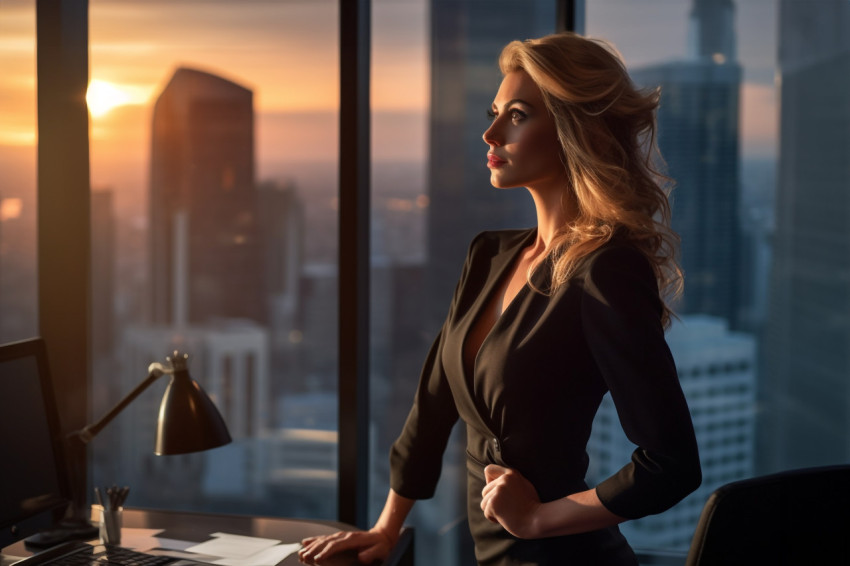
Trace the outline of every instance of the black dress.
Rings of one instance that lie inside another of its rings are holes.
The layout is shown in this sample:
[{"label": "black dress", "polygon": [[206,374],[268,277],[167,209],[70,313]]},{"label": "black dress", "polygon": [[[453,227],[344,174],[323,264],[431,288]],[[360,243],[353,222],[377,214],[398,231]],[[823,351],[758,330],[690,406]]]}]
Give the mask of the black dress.
[{"label": "black dress", "polygon": [[[474,322],[503,282],[522,249],[534,241],[537,229],[485,232],[473,240],[445,322],[426,359],[414,403],[402,433],[391,449],[391,487],[400,495],[414,499],[430,498],[435,490],[448,437],[459,416],[467,428],[468,516],[479,562],[488,565],[637,564],[632,551],[616,527],[582,534],[523,541],[485,519],[479,506],[486,464],[495,463],[518,470],[533,484],[544,503],[588,488],[584,480],[588,465],[586,446],[594,416],[605,393],[610,391],[626,436],[638,447],[620,471],[595,487],[600,500],[610,511],[628,520],[664,511],[695,489],[701,480],[698,452],[690,417],[660,320],[662,305],[653,271],[646,257],[626,243],[610,242],[586,260],[573,278],[554,293],[541,293],[526,284],[496,321],[479,350],[471,376],[463,368],[463,344]],[[544,262],[531,279],[537,289],[547,289],[550,274],[548,262]]]}]

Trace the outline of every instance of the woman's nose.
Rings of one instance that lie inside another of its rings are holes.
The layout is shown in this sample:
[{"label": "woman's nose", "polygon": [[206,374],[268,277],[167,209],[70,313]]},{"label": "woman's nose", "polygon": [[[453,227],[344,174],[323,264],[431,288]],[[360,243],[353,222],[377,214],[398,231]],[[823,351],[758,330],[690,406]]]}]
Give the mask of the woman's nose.
[{"label": "woman's nose", "polygon": [[492,146],[497,146],[501,145],[501,138],[498,134],[497,119],[495,119],[485,131],[482,136],[485,143]]}]

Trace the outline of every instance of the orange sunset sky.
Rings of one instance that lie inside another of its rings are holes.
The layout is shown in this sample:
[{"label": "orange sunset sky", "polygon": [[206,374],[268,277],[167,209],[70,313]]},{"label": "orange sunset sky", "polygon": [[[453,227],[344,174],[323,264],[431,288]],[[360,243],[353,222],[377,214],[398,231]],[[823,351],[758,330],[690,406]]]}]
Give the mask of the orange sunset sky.
[{"label": "orange sunset sky", "polygon": [[[219,74],[254,90],[256,112],[258,177],[263,178],[269,163],[335,159],[337,148],[335,111],[338,103],[337,0],[244,1],[90,0],[91,152],[92,185],[129,186],[140,190],[146,181],[152,103],[177,66],[187,65]],[[422,160],[427,150],[428,72],[428,17],[426,0],[378,0],[373,7],[372,108],[385,119],[374,123],[373,154],[376,159]],[[0,0],[0,154],[35,147],[35,0]],[[773,84],[751,81],[744,84],[741,116],[744,153],[768,155],[774,150],[776,131],[776,104]],[[628,3],[608,3],[619,10],[588,8],[588,30],[607,38],[608,28],[593,22],[600,21],[617,28],[617,18],[629,19]],[[690,1],[667,3],[671,18],[686,18]],[[674,33],[663,34],[671,41],[681,41],[687,21],[680,21]],[[624,55],[632,52],[627,31],[622,33]],[[0,173],[0,195],[9,181],[9,174]],[[756,0],[751,6],[770,7],[770,2]],[[15,162],[0,155],[0,165]],[[644,37],[654,36],[641,25]]]},{"label": "orange sunset sky", "polygon": [[[257,156],[260,178],[264,162],[278,158],[288,162],[334,159],[337,150],[336,111],[338,104],[338,17],[336,0],[285,1],[195,2],[90,0],[90,52],[91,172],[93,186],[145,182],[152,104],[177,66],[185,65],[213,72],[253,90],[257,124]],[[377,130],[384,143],[375,139],[375,157],[422,160],[426,146],[424,114],[428,101],[427,21],[424,2],[384,2],[374,13],[373,108],[399,115],[398,126]],[[0,75],[0,146],[33,147],[36,135],[35,82],[35,2],[31,0],[0,0],[0,59],[4,71]],[[410,26],[387,25],[383,22],[410,22]],[[301,127],[292,132],[293,121]]]}]

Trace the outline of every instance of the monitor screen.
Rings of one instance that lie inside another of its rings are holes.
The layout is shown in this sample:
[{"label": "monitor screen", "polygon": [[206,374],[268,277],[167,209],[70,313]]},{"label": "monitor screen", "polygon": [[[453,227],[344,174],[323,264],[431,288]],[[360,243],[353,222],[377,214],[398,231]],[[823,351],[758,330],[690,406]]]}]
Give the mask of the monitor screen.
[{"label": "monitor screen", "polygon": [[0,548],[7,546],[53,524],[56,512],[66,508],[69,502],[69,486],[64,475],[61,431],[43,341],[36,338],[0,346],[0,453],[4,462],[0,471]]}]

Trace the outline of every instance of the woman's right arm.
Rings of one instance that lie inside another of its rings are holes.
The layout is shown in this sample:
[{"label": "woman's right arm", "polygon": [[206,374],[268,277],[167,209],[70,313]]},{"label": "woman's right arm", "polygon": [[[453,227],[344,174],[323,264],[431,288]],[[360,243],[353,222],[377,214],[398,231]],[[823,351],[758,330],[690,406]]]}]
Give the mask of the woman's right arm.
[{"label": "woman's right arm", "polygon": [[[304,563],[317,563],[343,551],[357,550],[360,563],[370,563],[377,559],[385,559],[398,540],[403,523],[417,499],[432,497],[442,469],[442,456],[452,429],[459,416],[441,361],[441,351],[444,334],[442,329],[432,345],[426,358],[413,404],[400,437],[395,441],[390,452],[391,486],[383,511],[374,526],[369,531],[351,531],[304,539],[298,556]],[[472,242],[445,322],[451,319],[453,311],[470,270],[473,249],[480,240],[480,235]],[[399,494],[404,492],[409,498]]]},{"label": "woman's right arm", "polygon": [[359,562],[366,564],[385,559],[398,540],[404,522],[416,500],[403,497],[390,488],[383,511],[374,526],[369,531],[342,531],[329,535],[306,538],[302,542],[302,548],[299,552],[299,558],[302,562],[310,564],[314,563],[319,564],[324,560],[340,552],[353,549],[357,551]]}]

